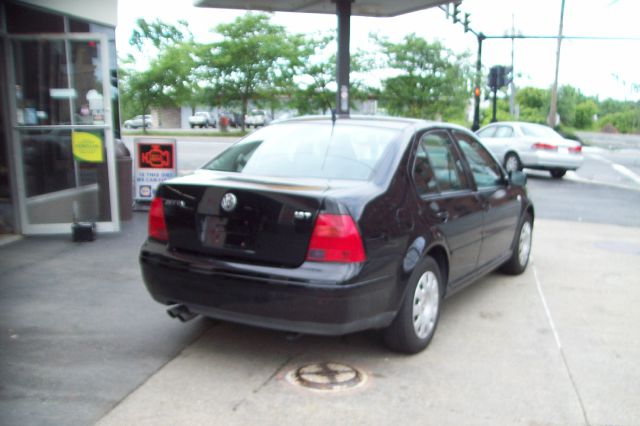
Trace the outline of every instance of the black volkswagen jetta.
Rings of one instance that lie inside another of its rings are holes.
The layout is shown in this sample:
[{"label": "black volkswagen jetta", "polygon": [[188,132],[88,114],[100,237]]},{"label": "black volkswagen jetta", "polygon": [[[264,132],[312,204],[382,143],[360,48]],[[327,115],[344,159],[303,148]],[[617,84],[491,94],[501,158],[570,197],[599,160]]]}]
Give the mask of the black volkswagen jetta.
[{"label": "black volkswagen jetta", "polygon": [[149,212],[149,237],[140,251],[141,270],[149,292],[157,302],[172,306],[168,313],[185,321],[197,314],[257,326],[314,334],[339,335],[372,328],[383,329],[386,345],[401,352],[416,353],[426,347],[435,333],[442,299],[497,267],[510,274],[523,273],[530,254],[534,210],[524,188],[526,177],[519,171],[508,176],[472,133],[459,126],[411,119],[370,117],[338,119],[310,117],[270,125],[243,138],[193,174],[161,183]]}]

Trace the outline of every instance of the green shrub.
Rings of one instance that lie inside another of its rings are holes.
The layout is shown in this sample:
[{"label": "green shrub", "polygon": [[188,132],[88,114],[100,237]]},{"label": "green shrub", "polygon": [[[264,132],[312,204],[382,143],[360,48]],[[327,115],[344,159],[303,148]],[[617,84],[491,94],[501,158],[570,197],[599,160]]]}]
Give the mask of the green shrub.
[{"label": "green shrub", "polygon": [[599,128],[601,129],[608,125],[615,127],[619,131],[623,133],[635,133],[640,132],[640,109],[636,108],[636,109],[613,113],[601,117],[598,123]]},{"label": "green shrub", "polygon": [[594,123],[593,118],[597,112],[597,108],[596,104],[592,100],[588,100],[581,103],[576,106],[574,123],[576,128],[584,129],[588,129],[592,128]]}]

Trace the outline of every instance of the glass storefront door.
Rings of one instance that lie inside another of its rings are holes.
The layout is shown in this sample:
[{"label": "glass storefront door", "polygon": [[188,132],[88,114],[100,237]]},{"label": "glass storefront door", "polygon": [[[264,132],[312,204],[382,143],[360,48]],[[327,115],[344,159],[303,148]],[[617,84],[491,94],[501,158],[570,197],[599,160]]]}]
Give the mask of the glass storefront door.
[{"label": "glass storefront door", "polygon": [[14,151],[22,229],[23,234],[63,233],[70,232],[72,221],[97,222],[98,231],[119,231],[119,219],[115,184],[116,180],[111,105],[112,90],[110,76],[107,38],[102,34],[83,33],[58,35],[18,35],[10,36],[12,66],[13,112]]}]

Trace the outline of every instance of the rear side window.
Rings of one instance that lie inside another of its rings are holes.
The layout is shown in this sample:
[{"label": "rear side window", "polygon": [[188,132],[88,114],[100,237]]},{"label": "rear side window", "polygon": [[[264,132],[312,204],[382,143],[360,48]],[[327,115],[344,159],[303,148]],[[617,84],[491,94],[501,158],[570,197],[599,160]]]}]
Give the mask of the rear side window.
[{"label": "rear side window", "polygon": [[282,177],[303,177],[358,180],[369,180],[379,162],[394,149],[394,141],[400,136],[400,130],[380,127],[372,127],[355,124],[336,124],[334,128],[330,123],[286,123],[267,127],[251,134],[222,153],[203,167],[206,169],[254,175]]},{"label": "rear side window", "polygon": [[512,127],[508,126],[501,126],[499,127],[498,127],[494,137],[499,138],[508,138],[513,137],[514,133]]},{"label": "rear side window", "polygon": [[448,135],[445,131],[430,131],[423,135],[417,148],[413,174],[417,189],[421,195],[429,193],[453,191],[468,188],[464,173],[460,162],[454,147]]}]

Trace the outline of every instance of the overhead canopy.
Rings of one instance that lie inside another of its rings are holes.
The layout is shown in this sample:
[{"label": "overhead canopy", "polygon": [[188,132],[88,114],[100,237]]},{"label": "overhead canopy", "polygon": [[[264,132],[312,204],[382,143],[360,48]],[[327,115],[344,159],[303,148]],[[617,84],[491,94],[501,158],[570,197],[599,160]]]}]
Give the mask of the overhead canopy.
[{"label": "overhead canopy", "polygon": [[[257,10],[273,12],[291,12],[336,14],[336,2],[329,0],[193,0],[194,6],[203,7],[222,8],[248,10]],[[433,7],[451,2],[451,0],[356,0],[351,5],[351,15],[356,16],[385,17],[395,16]]]}]

